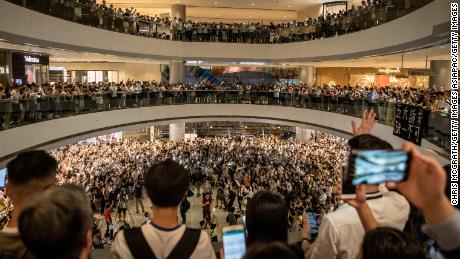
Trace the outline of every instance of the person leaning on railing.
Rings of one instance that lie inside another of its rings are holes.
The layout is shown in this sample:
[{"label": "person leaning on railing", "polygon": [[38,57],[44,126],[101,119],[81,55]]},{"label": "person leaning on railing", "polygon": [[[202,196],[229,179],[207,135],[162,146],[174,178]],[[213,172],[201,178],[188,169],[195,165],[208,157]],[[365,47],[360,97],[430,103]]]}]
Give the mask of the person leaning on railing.
[{"label": "person leaning on railing", "polygon": [[[294,21],[289,23],[281,23],[276,26],[266,26],[262,23],[248,25],[244,23],[225,24],[193,22],[180,21],[180,19],[172,20],[168,18],[151,17],[138,13],[134,8],[122,10],[121,8],[117,9],[103,1],[100,5],[95,1],[88,0],[42,1],[28,1],[8,0],[25,7],[55,16],[63,19],[109,30],[163,39],[169,38],[182,41],[208,41],[250,43],[283,43],[335,36],[352,31],[362,30],[394,19],[403,15],[432,1],[433,0],[411,1],[400,0],[372,1],[364,1],[356,8],[353,4],[350,10],[342,10],[334,14],[327,13],[325,17],[321,16],[315,19],[308,18],[303,22]],[[157,31],[161,27],[166,27],[166,31]],[[141,26],[149,29],[140,30]]]}]

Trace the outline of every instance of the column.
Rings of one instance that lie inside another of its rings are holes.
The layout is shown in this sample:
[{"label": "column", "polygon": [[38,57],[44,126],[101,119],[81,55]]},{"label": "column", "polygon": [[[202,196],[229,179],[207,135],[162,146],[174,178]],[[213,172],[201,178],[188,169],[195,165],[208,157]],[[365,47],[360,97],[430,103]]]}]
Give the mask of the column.
[{"label": "column", "polygon": [[302,129],[302,137],[304,141],[310,141],[315,135],[315,130],[307,129]]},{"label": "column", "polygon": [[305,129],[298,127],[296,127],[296,139],[305,142],[309,141],[316,135],[316,131],[314,130],[309,129]]},{"label": "column", "polygon": [[430,62],[430,70],[434,72],[434,75],[430,76],[429,79],[429,87],[441,91],[439,90],[447,91],[445,90],[450,90],[451,87],[450,82],[450,61],[448,60],[433,60],[431,61]]},{"label": "column", "polygon": [[152,125],[149,129],[149,138],[150,142],[153,142],[155,139],[155,127],[153,126]]},{"label": "column", "polygon": [[171,123],[173,124],[169,124],[169,140],[175,142],[180,142],[184,140],[185,128],[185,123]]},{"label": "column", "polygon": [[180,18],[183,20],[187,19],[186,18],[186,7],[185,5],[177,4],[173,4],[171,7],[171,11],[170,16],[173,20],[174,18],[174,17],[178,19]]},{"label": "column", "polygon": [[303,83],[308,85],[311,86],[316,84],[316,68],[313,66],[309,65],[307,66],[303,66],[299,67],[299,80]]},{"label": "column", "polygon": [[185,62],[179,61],[171,61],[169,64],[169,83],[184,83],[185,81]]}]

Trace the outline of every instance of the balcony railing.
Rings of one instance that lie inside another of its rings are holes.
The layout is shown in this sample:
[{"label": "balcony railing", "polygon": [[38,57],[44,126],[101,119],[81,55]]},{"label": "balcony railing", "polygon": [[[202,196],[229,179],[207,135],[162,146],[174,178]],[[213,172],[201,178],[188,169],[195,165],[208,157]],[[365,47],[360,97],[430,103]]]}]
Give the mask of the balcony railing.
[{"label": "balcony railing", "polygon": [[[121,109],[154,106],[192,104],[247,104],[283,106],[318,110],[359,117],[364,109],[372,109],[376,110],[378,122],[392,127],[394,120],[396,103],[384,102],[370,102],[366,99],[350,99],[346,97],[336,97],[284,92],[265,91],[267,92],[243,91],[195,90],[197,91],[150,91],[135,93],[120,92],[91,95],[56,96],[48,96],[40,98],[16,100],[0,100],[0,122],[3,130],[41,121],[82,114]],[[430,112],[429,127],[426,139],[445,150],[450,151],[450,119],[447,112]]]},{"label": "balcony railing", "polygon": [[159,19],[135,14],[106,7],[83,4],[88,1],[74,0],[6,0],[11,2],[42,13],[70,21],[99,28],[123,33],[160,39],[168,39],[192,42],[221,42],[244,43],[285,43],[311,40],[338,36],[370,28],[393,20],[403,16],[433,1],[434,0],[378,0],[369,5],[350,10],[324,18],[320,16],[316,19],[277,24],[249,23],[230,24],[210,22],[190,23],[186,21],[176,22],[169,19]]}]

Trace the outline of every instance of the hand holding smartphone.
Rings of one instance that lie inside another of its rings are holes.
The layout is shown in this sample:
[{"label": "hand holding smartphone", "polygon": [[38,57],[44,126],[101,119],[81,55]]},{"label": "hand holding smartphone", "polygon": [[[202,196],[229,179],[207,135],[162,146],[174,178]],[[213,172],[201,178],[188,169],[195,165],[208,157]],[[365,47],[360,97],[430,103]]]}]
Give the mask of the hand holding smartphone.
[{"label": "hand holding smartphone", "polygon": [[406,180],[408,176],[409,168],[411,157],[409,153],[399,150],[371,150],[369,151],[354,151],[350,156],[348,166],[343,172],[342,185],[342,199],[354,199],[356,190],[355,186],[362,184],[367,184],[371,185],[389,182],[400,182]]},{"label": "hand holding smartphone", "polygon": [[225,259],[242,259],[246,252],[245,229],[243,225],[232,225],[223,228],[223,243],[224,249]]}]

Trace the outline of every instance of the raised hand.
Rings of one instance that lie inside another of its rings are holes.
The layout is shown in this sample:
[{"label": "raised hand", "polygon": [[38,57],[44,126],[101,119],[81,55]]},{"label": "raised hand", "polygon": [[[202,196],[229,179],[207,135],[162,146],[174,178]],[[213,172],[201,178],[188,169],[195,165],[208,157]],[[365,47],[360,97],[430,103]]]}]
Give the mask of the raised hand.
[{"label": "raised hand", "polygon": [[363,112],[361,120],[361,124],[357,128],[355,121],[351,121],[353,134],[355,136],[367,134],[370,134],[375,126],[376,120],[375,121],[376,114],[372,109],[368,110],[367,109],[363,111]]}]

